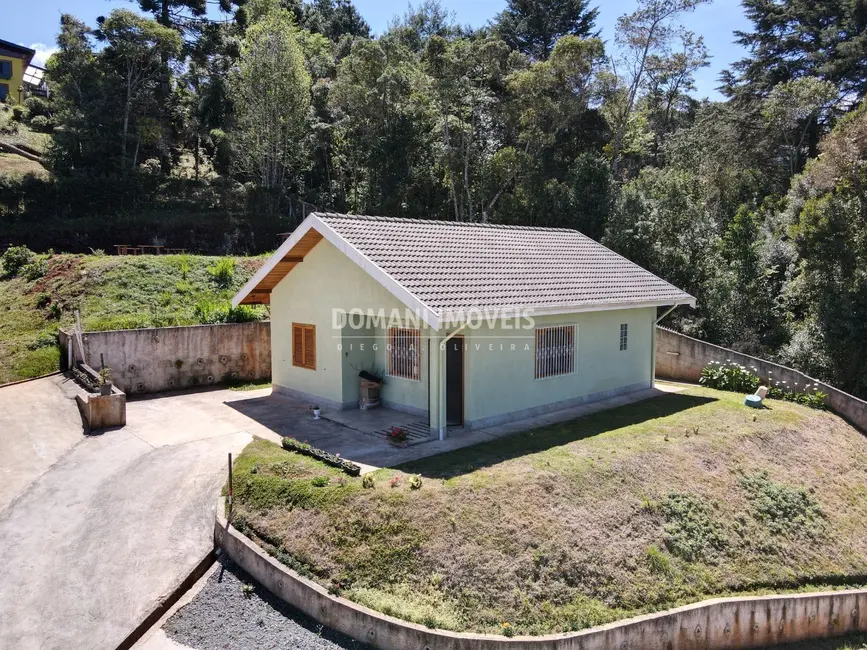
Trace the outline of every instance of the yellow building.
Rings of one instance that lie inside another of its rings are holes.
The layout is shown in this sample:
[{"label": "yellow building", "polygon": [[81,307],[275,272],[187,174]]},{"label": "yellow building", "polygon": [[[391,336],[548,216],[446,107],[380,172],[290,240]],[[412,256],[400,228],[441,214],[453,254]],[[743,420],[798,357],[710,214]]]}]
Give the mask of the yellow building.
[{"label": "yellow building", "polygon": [[17,102],[21,102],[25,97],[25,72],[36,54],[34,50],[0,39],[0,101],[6,101],[9,96]]}]

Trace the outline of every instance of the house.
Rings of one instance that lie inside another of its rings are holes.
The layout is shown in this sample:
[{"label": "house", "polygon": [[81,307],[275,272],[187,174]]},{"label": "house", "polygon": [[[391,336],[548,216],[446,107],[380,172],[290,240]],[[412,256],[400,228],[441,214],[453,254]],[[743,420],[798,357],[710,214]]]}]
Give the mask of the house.
[{"label": "house", "polygon": [[35,50],[6,41],[0,39],[0,102],[5,102],[10,95],[19,104],[25,97],[25,83],[24,79],[25,73],[31,61],[35,55]]},{"label": "house", "polygon": [[444,438],[448,427],[485,427],[652,387],[658,308],[695,304],[696,299],[575,230],[316,213],[310,214],[233,299],[233,304],[270,304],[273,389],[331,409],[358,408],[360,370],[383,376],[382,405],[428,418],[432,433]]}]

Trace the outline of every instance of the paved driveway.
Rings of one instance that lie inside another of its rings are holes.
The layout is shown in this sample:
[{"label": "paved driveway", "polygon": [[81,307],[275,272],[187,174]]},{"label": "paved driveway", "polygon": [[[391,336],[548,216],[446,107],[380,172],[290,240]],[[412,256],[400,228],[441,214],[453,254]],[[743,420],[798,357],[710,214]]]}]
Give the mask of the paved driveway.
[{"label": "paved driveway", "polygon": [[[661,394],[660,390],[650,390],[487,430],[457,433],[445,441],[433,441],[402,449],[392,447],[382,438],[354,429],[351,421],[313,420],[305,404],[261,390],[242,393],[218,389],[130,400],[125,428],[84,437],[76,405],[68,396],[75,389],[58,376],[0,389],[0,549],[0,650],[113,650],[192,570],[211,549],[215,498],[226,477],[227,452],[238,453],[255,435],[276,441],[289,434],[363,464],[387,466]],[[376,420],[406,417],[401,414],[379,413]]]},{"label": "paved driveway", "polygon": [[0,389],[0,465],[5,479],[0,498],[0,538],[4,555],[0,564],[0,648],[20,650],[110,650],[116,647],[160,601],[202,560],[212,546],[214,498],[224,480],[228,451],[239,452],[252,438],[238,427],[198,425],[192,433],[181,416],[178,422],[147,421],[146,402],[131,402],[127,417],[137,425],[85,438],[75,403],[64,396],[62,378],[54,377]]}]

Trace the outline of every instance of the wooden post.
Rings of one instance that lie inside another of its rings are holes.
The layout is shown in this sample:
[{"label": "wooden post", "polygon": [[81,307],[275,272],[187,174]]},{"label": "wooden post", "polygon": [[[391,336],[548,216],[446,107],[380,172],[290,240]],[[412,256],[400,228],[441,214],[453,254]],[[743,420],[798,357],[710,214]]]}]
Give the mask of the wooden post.
[{"label": "wooden post", "polygon": [[229,512],[231,516],[233,504],[233,481],[232,458],[232,454],[230,451],[228,454],[228,500]]}]

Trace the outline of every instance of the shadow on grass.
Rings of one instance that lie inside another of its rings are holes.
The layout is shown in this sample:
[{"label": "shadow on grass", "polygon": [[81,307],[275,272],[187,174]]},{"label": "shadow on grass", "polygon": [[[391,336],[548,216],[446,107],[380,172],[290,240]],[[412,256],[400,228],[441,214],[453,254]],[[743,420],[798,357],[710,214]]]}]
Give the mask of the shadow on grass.
[{"label": "shadow on grass", "polygon": [[577,419],[516,434],[399,465],[394,468],[409,473],[416,473],[429,478],[451,478],[528,454],[536,453],[575,441],[592,437],[613,430],[668,416],[717,401],[715,398],[681,394],[670,394],[587,415]]}]

